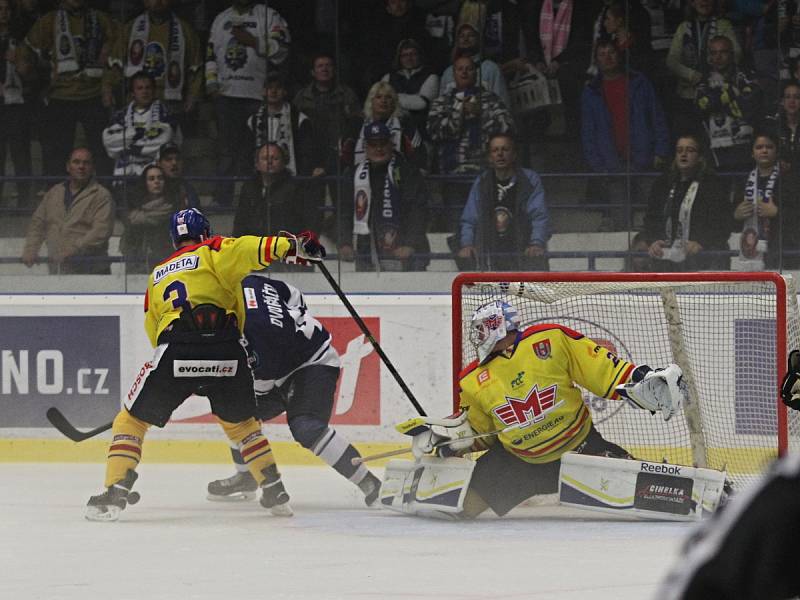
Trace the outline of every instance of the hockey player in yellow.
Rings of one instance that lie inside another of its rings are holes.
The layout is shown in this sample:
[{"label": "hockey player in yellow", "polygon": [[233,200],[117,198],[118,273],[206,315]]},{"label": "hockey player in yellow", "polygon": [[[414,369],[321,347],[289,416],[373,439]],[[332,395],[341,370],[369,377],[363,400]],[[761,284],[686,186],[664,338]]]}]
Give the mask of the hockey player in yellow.
[{"label": "hockey player in yellow", "polygon": [[251,271],[263,269],[275,260],[301,264],[320,260],[326,253],[312,233],[267,237],[245,236],[238,238],[211,237],[208,220],[196,208],[176,212],[171,218],[171,233],[176,252],[153,269],[145,297],[145,329],[155,349],[154,357],[142,366],[124,400],[124,406],[113,422],[111,443],[108,451],[105,483],[106,491],[89,499],[85,518],[97,521],[117,521],[121,510],[138,501],[140,495],[130,490],[138,476],[135,469],[141,458],[144,435],[151,425],[163,427],[177,407],[193,392],[208,397],[214,414],[231,441],[235,443],[245,463],[262,490],[261,504],[277,515],[291,515],[286,493],[268,441],[263,435],[259,424],[252,416],[255,403],[253,381],[242,339],[244,309],[241,297],[241,280]]},{"label": "hockey player in yellow", "polygon": [[657,370],[627,362],[578,332],[557,324],[540,324],[521,330],[516,310],[506,302],[494,301],[479,308],[472,317],[471,338],[479,358],[460,373],[460,413],[446,420],[431,418],[431,426],[407,431],[414,436],[413,449],[416,456],[438,449],[440,456],[489,449],[477,459],[464,502],[462,517],[474,517],[489,508],[501,516],[531,496],[557,492],[560,456],[569,451],[620,458],[632,458],[626,450],[604,439],[593,425],[590,413],[576,384],[601,397],[620,400],[629,399],[640,407],[655,412],[659,410],[666,421],[677,410],[685,394],[680,368],[676,364]]}]

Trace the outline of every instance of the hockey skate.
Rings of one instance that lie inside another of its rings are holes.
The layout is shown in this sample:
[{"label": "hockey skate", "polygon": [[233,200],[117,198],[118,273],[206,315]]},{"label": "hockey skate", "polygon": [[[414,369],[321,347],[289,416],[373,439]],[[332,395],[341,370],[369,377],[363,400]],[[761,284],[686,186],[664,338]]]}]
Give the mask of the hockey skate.
[{"label": "hockey skate", "polygon": [[365,495],[364,500],[366,505],[370,507],[375,504],[379,496],[381,485],[381,480],[377,478],[373,473],[369,472],[367,474],[357,485]]},{"label": "hockey skate", "polygon": [[207,499],[211,501],[229,502],[254,500],[259,486],[255,479],[249,471],[237,472],[234,476],[224,479],[212,481],[208,484],[207,491]]},{"label": "hockey skate", "polygon": [[288,502],[290,498],[284,487],[277,466],[273,465],[261,471],[265,478],[261,485],[261,493],[260,504],[267,509],[275,516],[292,516],[293,512]]},{"label": "hockey skate", "polygon": [[131,489],[139,475],[133,470],[129,468],[125,478],[109,487],[101,494],[90,497],[86,507],[85,518],[91,521],[117,521],[121,511],[125,509],[128,504],[136,504],[140,499],[138,492],[132,492]]}]

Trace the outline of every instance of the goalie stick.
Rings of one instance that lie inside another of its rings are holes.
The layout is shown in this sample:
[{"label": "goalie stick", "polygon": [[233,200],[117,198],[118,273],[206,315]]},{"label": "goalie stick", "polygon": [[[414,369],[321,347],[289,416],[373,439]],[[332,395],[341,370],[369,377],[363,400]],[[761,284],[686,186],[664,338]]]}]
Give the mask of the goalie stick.
[{"label": "goalie stick", "polygon": [[335,292],[370,343],[387,368],[419,414],[424,417],[427,415],[413,394],[388,358],[363,321],[345,295],[343,291],[322,261],[315,263],[327,280]]},{"label": "goalie stick", "polygon": [[80,442],[100,434],[112,428],[113,421],[85,432],[80,431],[71,424],[63,414],[56,407],[52,407],[47,410],[46,415],[48,420],[58,431],[71,440],[75,442]]},{"label": "goalie stick", "polygon": [[[520,427],[520,424],[516,424],[490,432],[457,438],[444,440],[433,445],[433,450],[449,445],[452,443],[468,440],[474,440],[489,437],[510,431]],[[351,459],[351,464],[355,466],[366,462],[404,454],[412,452],[412,447],[405,448],[359,457],[355,457]]]}]

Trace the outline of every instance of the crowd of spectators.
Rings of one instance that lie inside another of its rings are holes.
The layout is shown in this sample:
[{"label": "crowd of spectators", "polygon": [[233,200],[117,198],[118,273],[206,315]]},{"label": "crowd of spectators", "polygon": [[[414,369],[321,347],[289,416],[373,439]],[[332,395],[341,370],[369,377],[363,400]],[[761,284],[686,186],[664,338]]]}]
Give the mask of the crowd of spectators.
[{"label": "crowd of spectators", "polygon": [[[0,157],[14,167],[19,208],[34,212],[22,261],[33,265],[46,238],[52,267],[61,272],[94,272],[74,257],[108,253],[94,237],[109,224],[90,227],[79,245],[54,238],[85,200],[104,220],[106,207],[125,226],[121,246],[132,272],[146,272],[165,250],[166,240],[155,231],[166,213],[191,205],[236,216],[232,235],[316,226],[338,245],[338,255],[362,270],[422,270],[429,263],[428,231],[448,232],[453,257],[461,268],[548,269],[548,178],[540,178],[535,160],[557,145],[562,151],[556,171],[587,176],[582,203],[602,206],[612,229],[631,231],[638,269],[693,269],[729,266],[728,240],[734,231],[740,238],[739,266],[786,269],[800,262],[800,241],[794,233],[800,163],[796,135],[800,117],[800,1],[785,0],[273,0],[0,0]],[[214,168],[204,173],[187,164],[190,174],[214,181],[202,199],[181,170],[192,141],[214,131]],[[41,166],[31,159],[31,140],[41,145]],[[40,182],[65,176],[69,180],[45,190]],[[632,219],[634,205],[642,206],[643,222]]]}]

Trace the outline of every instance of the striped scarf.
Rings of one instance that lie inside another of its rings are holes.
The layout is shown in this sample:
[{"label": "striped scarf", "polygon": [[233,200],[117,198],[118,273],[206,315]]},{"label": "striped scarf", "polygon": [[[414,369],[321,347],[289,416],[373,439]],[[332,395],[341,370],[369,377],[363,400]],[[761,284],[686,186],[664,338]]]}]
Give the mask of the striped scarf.
[{"label": "striped scarf", "polygon": [[562,0],[557,12],[554,17],[553,0],[544,0],[540,15],[540,20],[539,24],[540,36],[545,62],[549,65],[555,57],[559,56],[566,46],[569,39],[573,6],[573,0]]}]

